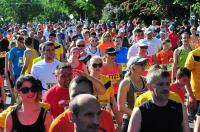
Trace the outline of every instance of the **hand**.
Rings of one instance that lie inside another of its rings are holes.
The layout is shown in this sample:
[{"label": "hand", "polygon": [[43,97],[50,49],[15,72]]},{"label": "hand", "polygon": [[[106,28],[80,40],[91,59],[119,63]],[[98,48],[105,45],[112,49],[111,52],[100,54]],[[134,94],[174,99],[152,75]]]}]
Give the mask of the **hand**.
[{"label": "hand", "polygon": [[76,69],[73,69],[73,73],[74,73],[79,76],[84,76],[88,77],[88,75],[84,72],[80,70]]},{"label": "hand", "polygon": [[187,108],[188,110],[192,108],[196,108],[197,104],[197,102],[195,98],[190,96],[189,97],[187,103]]}]

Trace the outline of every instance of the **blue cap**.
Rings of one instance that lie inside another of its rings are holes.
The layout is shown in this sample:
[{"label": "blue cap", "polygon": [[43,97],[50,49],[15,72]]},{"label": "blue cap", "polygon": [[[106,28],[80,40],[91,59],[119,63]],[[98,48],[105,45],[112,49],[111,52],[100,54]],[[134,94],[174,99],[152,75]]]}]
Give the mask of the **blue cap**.
[{"label": "blue cap", "polygon": [[167,28],[172,31],[176,29],[175,28],[173,25],[171,25]]}]

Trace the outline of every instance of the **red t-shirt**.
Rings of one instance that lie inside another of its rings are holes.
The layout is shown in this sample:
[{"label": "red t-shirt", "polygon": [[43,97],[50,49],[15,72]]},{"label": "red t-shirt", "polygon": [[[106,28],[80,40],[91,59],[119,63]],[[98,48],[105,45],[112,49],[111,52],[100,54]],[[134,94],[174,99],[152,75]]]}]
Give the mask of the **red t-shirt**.
[{"label": "red t-shirt", "polygon": [[175,84],[171,84],[170,87],[170,91],[177,93],[180,97],[182,102],[184,102],[185,96],[185,90],[183,89],[177,88]]},{"label": "red t-shirt", "polygon": [[168,38],[169,38],[171,42],[172,48],[177,48],[178,46],[179,37],[177,33],[169,33]]},{"label": "red t-shirt", "polygon": [[58,87],[60,86],[56,85],[54,86],[47,91],[43,99],[43,102],[50,104],[51,107],[50,108],[51,112],[53,116],[53,118],[55,118],[59,115],[64,112],[64,108],[69,105],[69,99],[70,101],[69,94],[69,89]]},{"label": "red t-shirt", "polygon": [[173,51],[171,50],[166,51],[168,52],[161,51],[156,54],[156,56],[158,60],[159,64],[169,64],[172,62],[169,62],[170,58],[173,58]]},{"label": "red t-shirt", "polygon": [[[70,121],[69,116],[69,111],[67,110],[64,112],[55,119],[52,123],[49,129],[49,132],[74,132],[74,124]],[[105,129],[106,132],[115,132],[114,127],[114,125],[111,114],[108,112],[104,110],[101,110],[100,121],[100,126],[98,127]],[[101,130],[98,132],[102,132]]]}]

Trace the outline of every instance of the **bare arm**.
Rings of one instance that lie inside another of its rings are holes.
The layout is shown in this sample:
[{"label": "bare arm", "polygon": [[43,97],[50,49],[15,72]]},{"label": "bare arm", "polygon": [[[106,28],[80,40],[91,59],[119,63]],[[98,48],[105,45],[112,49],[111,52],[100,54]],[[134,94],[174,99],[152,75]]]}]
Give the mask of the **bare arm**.
[{"label": "bare arm", "polygon": [[14,80],[14,78],[12,68],[12,61],[10,60],[8,60],[8,69],[10,72],[10,79],[13,80]]},{"label": "bare arm", "polygon": [[200,132],[200,116],[198,114],[197,117],[194,127],[194,132]]},{"label": "bare arm", "polygon": [[130,119],[128,127],[128,132],[139,132],[141,127],[141,123],[142,119],[141,120],[142,116],[141,118],[141,113],[138,107],[137,107],[133,109],[133,112]]},{"label": "bare arm", "polygon": [[117,100],[118,110],[123,113],[127,114],[131,116],[132,110],[126,107],[126,103],[127,93],[129,89],[130,85],[129,81],[125,79],[124,81],[123,79],[120,83],[118,91],[118,96]]},{"label": "bare arm", "polygon": [[78,74],[86,77],[91,81],[92,81],[95,94],[97,95],[101,95],[105,93],[106,92],[106,88],[105,87],[101,82],[100,80],[96,79],[96,78],[89,75],[84,72],[83,72],[79,70],[75,70]]},{"label": "bare arm", "polygon": [[50,111],[49,113],[48,111],[46,116],[44,126],[45,124],[45,132],[48,132],[51,124],[53,120],[52,115],[51,117]]},{"label": "bare arm", "polygon": [[183,114],[182,128],[183,132],[190,132],[189,126],[188,119],[185,107],[186,106],[182,106]]},{"label": "bare arm", "polygon": [[6,122],[4,132],[11,132],[12,131],[13,123],[12,125],[12,120],[11,113],[9,113],[6,118]]},{"label": "bare arm", "polygon": [[178,66],[178,52],[177,54],[178,50],[175,50],[173,56],[173,60],[172,73],[172,79],[171,77],[172,83],[175,79]]}]

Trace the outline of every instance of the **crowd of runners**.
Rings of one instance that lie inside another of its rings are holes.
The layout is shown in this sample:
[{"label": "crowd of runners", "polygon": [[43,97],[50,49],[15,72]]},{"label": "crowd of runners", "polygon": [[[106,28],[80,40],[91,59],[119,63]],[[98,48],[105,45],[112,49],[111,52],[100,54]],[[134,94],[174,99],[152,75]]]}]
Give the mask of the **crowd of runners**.
[{"label": "crowd of runners", "polygon": [[182,25],[178,25],[165,19],[159,20],[152,20],[151,25],[147,26],[139,19],[136,18],[131,21],[116,23],[109,20],[104,23],[100,23],[81,21],[74,23],[60,21],[56,23],[50,22],[43,23],[31,22],[24,24],[9,23],[0,28],[0,34],[0,131],[11,132],[95,132],[186,132],[190,132],[189,122],[194,123],[194,132],[200,132],[200,18],[195,25],[191,25],[185,18],[182,22]]}]

